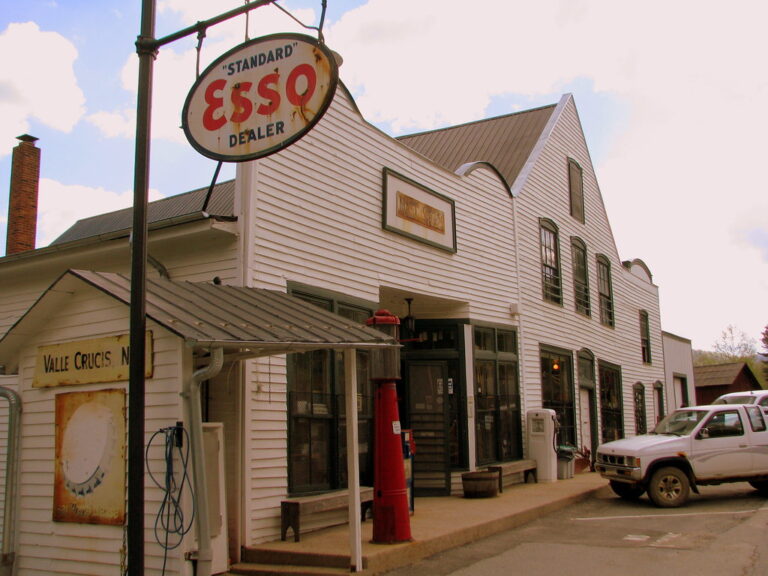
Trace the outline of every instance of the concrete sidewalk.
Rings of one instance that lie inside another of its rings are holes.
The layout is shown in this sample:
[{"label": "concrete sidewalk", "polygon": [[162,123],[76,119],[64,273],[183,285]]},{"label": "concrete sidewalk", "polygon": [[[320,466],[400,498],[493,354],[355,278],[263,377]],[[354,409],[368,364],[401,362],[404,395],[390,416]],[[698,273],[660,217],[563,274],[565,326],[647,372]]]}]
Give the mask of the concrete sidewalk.
[{"label": "concrete sidewalk", "polygon": [[[367,575],[376,574],[414,563],[439,552],[465,544],[520,525],[585,498],[608,484],[597,473],[577,473],[573,478],[547,483],[517,484],[505,488],[504,492],[493,498],[467,499],[459,496],[424,498],[416,498],[415,512],[410,518],[412,542],[393,544],[374,544],[370,542],[372,535],[372,521],[363,522],[363,573]],[[263,544],[248,551],[245,563],[231,567],[230,574],[264,575],[269,574],[293,574],[312,575],[349,573],[349,533],[347,525],[302,534],[301,542],[279,541]]]}]

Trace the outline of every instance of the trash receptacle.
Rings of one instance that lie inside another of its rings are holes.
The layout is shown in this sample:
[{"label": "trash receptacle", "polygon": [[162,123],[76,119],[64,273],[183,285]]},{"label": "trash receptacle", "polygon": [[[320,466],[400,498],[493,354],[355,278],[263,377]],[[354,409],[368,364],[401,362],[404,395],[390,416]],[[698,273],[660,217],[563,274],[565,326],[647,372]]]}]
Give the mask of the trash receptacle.
[{"label": "trash receptacle", "polygon": [[559,446],[557,450],[557,475],[558,479],[569,479],[574,477],[574,461],[576,448],[569,446]]}]

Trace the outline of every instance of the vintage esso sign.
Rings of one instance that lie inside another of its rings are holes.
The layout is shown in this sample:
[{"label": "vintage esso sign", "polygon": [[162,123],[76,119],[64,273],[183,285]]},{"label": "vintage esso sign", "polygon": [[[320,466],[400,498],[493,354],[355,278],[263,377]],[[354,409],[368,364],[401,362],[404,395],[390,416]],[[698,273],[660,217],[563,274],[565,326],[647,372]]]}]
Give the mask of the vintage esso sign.
[{"label": "vintage esso sign", "polygon": [[312,37],[298,34],[285,33],[258,38],[243,44],[221,56],[206,69],[193,86],[186,100],[182,115],[182,126],[191,145],[205,156],[221,161],[238,162],[260,158],[281,150],[304,136],[320,119],[327,109],[334,95],[338,81],[338,67],[331,51]]}]

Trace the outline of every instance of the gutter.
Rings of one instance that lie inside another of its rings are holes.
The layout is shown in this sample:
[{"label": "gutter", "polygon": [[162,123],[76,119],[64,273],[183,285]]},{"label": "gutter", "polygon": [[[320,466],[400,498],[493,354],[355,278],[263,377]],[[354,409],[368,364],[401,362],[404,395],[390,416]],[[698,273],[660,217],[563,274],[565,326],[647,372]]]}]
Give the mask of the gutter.
[{"label": "gutter", "polygon": [[190,380],[184,383],[181,395],[190,419],[189,424],[190,441],[192,453],[192,466],[195,489],[194,501],[197,532],[198,549],[196,555],[196,576],[210,576],[212,568],[212,556],[210,522],[208,507],[207,483],[203,437],[202,414],[200,392],[202,382],[215,377],[222,369],[224,360],[223,347],[211,348],[211,363],[207,366],[195,371]]},{"label": "gutter", "polygon": [[13,540],[15,529],[16,489],[17,469],[19,453],[19,440],[20,418],[22,408],[20,396],[8,387],[0,386],[0,398],[4,398],[8,401],[9,409],[7,448],[7,462],[5,474],[4,514],[2,526],[2,555],[0,559],[0,576],[9,576],[13,573],[15,554],[13,547]]}]

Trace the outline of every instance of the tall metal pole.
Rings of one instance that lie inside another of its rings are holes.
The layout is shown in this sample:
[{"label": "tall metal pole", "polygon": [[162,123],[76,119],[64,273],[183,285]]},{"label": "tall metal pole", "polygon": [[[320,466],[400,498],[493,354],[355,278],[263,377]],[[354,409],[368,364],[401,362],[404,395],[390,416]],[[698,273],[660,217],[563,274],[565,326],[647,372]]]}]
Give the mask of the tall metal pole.
[{"label": "tall metal pole", "polygon": [[274,2],[276,0],[256,0],[161,39],[155,39],[155,0],[142,0],[141,31],[136,43],[139,65],[135,151],[131,267],[129,393],[128,432],[128,508],[127,545],[128,575],[133,576],[144,576],[144,491],[145,408],[146,300],[147,238],[148,234],[147,213],[150,164],[151,112],[154,61],[159,48],[167,44],[254,9]]},{"label": "tall metal pole", "polygon": [[147,213],[149,178],[150,138],[153,67],[157,49],[154,40],[155,16],[155,0],[143,0],[140,36],[136,43],[139,62],[134,178],[133,223],[131,262],[130,345],[129,388],[128,474],[128,517],[127,538],[128,574],[132,576],[144,576],[144,497],[145,397],[146,309]]}]

